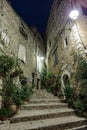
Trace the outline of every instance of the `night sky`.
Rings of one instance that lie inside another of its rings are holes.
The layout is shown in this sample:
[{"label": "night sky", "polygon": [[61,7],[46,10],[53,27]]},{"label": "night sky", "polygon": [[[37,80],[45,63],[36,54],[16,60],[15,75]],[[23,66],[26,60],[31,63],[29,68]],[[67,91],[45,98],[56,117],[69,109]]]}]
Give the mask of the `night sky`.
[{"label": "night sky", "polygon": [[30,26],[36,26],[39,32],[43,34],[45,31],[46,27],[49,14],[53,1],[54,0],[9,0],[14,9],[25,22]]}]

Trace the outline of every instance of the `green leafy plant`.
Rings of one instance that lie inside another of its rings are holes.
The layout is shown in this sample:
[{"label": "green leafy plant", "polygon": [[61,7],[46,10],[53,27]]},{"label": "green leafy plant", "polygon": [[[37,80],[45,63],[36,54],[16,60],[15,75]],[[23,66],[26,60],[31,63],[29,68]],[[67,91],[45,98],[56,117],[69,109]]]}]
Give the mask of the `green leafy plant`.
[{"label": "green leafy plant", "polygon": [[[32,93],[32,89],[28,87],[27,82],[23,84],[22,83],[20,87],[15,84],[17,83],[14,83],[15,76],[16,77],[18,76],[19,79],[21,76],[23,80],[23,78],[26,76],[23,77],[22,76],[23,76],[23,70],[21,69],[19,60],[13,57],[7,56],[8,55],[4,55],[0,56],[0,75],[4,81],[2,93],[1,92],[2,98],[2,108],[0,112],[1,113],[5,115],[8,114],[6,115],[10,116],[9,109],[13,108],[11,107],[12,105],[15,109],[16,111],[16,105],[18,109],[20,105],[23,104],[24,100],[28,98],[29,98],[30,94]],[[21,80],[20,81],[21,83]]]},{"label": "green leafy plant", "polygon": [[73,106],[73,98],[75,93],[75,89],[69,85],[66,85],[64,89],[65,94],[67,102],[68,102],[69,106]]},{"label": "green leafy plant", "polygon": [[75,79],[78,83],[80,80],[80,84],[83,80],[87,79],[87,63],[86,59],[85,59],[81,56],[79,55],[77,58],[77,67],[75,77]]},{"label": "green leafy plant", "polygon": [[18,59],[15,59],[15,65],[13,70],[10,75],[11,78],[15,78],[15,77],[23,75],[23,71],[20,66],[20,63]]},{"label": "green leafy plant", "polygon": [[41,84],[45,87],[46,87],[47,75],[47,67],[45,63],[44,64],[44,65],[41,72]]},{"label": "green leafy plant", "polygon": [[4,87],[4,92],[3,90],[4,97],[3,98],[4,102],[3,100],[5,106],[8,106],[13,104],[20,105],[22,104],[21,95],[21,88],[17,87],[16,84],[14,84],[12,80],[9,79],[6,83]]},{"label": "green leafy plant", "polygon": [[4,77],[5,79],[7,75],[8,77],[8,75],[13,68],[15,64],[14,58],[12,57],[10,57],[6,55],[1,55],[0,58],[0,76]]},{"label": "green leafy plant", "polygon": [[76,63],[75,68],[76,66],[75,80],[77,84],[77,87],[76,88],[70,87],[70,86],[69,82],[68,85],[66,82],[66,86],[64,90],[65,94],[67,100],[69,105],[75,107],[73,108],[77,108],[76,109],[81,116],[83,115],[83,116],[87,117],[87,60],[81,56],[79,55],[75,55],[75,65]]},{"label": "green leafy plant", "polygon": [[7,118],[11,116],[11,111],[7,108],[2,107],[0,110],[0,120],[2,120],[3,121],[9,119]]},{"label": "green leafy plant", "polygon": [[17,87],[16,87],[15,91],[12,97],[12,98],[14,102],[17,106],[21,106],[23,103],[23,101],[21,97],[21,92],[22,92],[21,88]]},{"label": "green leafy plant", "polygon": [[[61,82],[60,81],[60,73],[56,76],[50,72],[48,70],[47,72],[47,67],[45,63],[44,62],[44,66],[41,73],[41,83],[45,88],[47,91],[53,93],[56,97],[59,90],[60,91]],[[59,93],[60,93],[60,92],[59,91]]]},{"label": "green leafy plant", "polygon": [[49,72],[47,75],[46,86],[47,91],[53,93],[54,93],[54,90],[56,86],[56,79],[55,75],[54,75]]},{"label": "green leafy plant", "polygon": [[1,108],[0,111],[0,116],[3,115],[9,116],[10,114],[10,110],[6,108]]},{"label": "green leafy plant", "polygon": [[81,101],[80,98],[77,98],[74,103],[75,107],[79,112],[83,112],[84,110],[84,105]]},{"label": "green leafy plant", "polygon": [[77,81],[77,84],[79,92],[78,93],[79,97],[79,101],[81,105],[82,107],[83,105],[83,109],[80,110],[83,111],[87,111],[87,60],[81,56],[79,54],[77,62],[77,68],[75,76],[75,80]]},{"label": "green leafy plant", "polygon": [[21,93],[21,98],[24,102],[27,98],[28,100],[30,96],[31,96],[32,92],[32,89],[28,86],[30,85],[25,84],[27,85],[22,86]]}]

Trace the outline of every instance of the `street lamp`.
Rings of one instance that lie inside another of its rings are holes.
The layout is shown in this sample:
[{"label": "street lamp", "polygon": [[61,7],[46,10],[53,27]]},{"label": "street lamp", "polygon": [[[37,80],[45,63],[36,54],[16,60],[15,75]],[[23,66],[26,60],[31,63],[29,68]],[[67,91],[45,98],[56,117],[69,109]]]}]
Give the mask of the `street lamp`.
[{"label": "street lamp", "polygon": [[77,19],[79,15],[79,11],[75,9],[76,10],[72,10],[69,15],[70,18],[76,20]]}]

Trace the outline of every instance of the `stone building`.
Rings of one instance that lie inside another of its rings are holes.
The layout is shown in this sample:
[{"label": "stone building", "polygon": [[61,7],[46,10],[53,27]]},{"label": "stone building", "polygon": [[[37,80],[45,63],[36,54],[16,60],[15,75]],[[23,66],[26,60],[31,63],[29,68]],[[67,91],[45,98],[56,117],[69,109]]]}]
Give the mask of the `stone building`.
[{"label": "stone building", "polygon": [[[74,54],[80,54],[85,57],[86,57],[87,51],[87,1],[85,0],[54,0],[50,13],[47,26],[46,33],[47,50],[46,59],[48,70],[57,75],[59,73],[61,73],[61,81],[62,89],[65,85],[64,78],[65,77],[69,80],[71,84],[74,84],[73,78],[73,74],[75,71],[74,58]],[[69,16],[70,12],[74,9],[79,11],[79,15],[77,19],[71,19]]]},{"label": "stone building", "polygon": [[[38,56],[40,57],[44,56],[44,46],[43,48],[44,42],[41,36],[38,31],[34,28],[29,28],[26,24],[15,12],[12,8],[10,4],[7,0],[0,0],[0,54],[6,54],[8,55],[18,57],[16,58],[20,59],[21,65],[24,71],[24,75],[27,77],[29,82],[36,85],[39,85],[38,80],[41,78],[39,77],[38,77],[41,68],[38,67],[41,61],[41,59],[38,64]],[[2,80],[1,82],[0,80],[0,86],[1,86]],[[0,88],[1,89],[3,88],[1,87]],[[42,66],[42,63],[41,64]]]}]

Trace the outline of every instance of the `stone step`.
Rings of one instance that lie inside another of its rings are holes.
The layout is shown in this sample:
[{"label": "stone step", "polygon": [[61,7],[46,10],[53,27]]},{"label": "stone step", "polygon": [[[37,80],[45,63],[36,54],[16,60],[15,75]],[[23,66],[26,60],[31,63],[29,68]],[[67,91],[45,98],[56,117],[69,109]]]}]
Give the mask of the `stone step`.
[{"label": "stone step", "polygon": [[65,102],[65,100],[61,99],[63,100],[57,99],[36,99],[34,100],[30,100],[29,103],[37,104],[38,103],[56,103]]},{"label": "stone step", "polygon": [[57,97],[53,95],[53,94],[46,91],[46,89],[41,89],[43,90],[39,90],[35,91],[35,94],[34,92],[30,99],[42,99],[40,98],[45,99],[43,98],[48,99],[54,99],[52,98],[57,99]]},{"label": "stone step", "polygon": [[40,109],[45,109],[50,108],[48,109],[60,108],[64,108],[68,106],[66,103],[48,103],[50,104],[45,103],[42,103],[38,104],[30,104],[22,105],[21,110],[33,110],[37,109],[42,110]]},{"label": "stone step", "polygon": [[76,127],[71,129],[67,129],[70,130],[87,130],[87,125],[83,125],[85,126]]},{"label": "stone step", "polygon": [[30,111],[26,110],[22,110],[19,114],[19,115],[14,116],[16,117],[11,118],[10,122],[13,123],[15,123],[23,121],[23,122],[28,121],[38,120],[41,119],[41,120],[44,119],[50,118],[48,119],[52,118],[61,117],[70,116],[75,114],[75,111],[71,109],[67,108],[63,108],[65,109],[52,109],[48,110],[50,109],[40,110],[28,110]]},{"label": "stone step", "polygon": [[70,116],[66,117],[54,118],[42,120],[33,121],[23,122],[12,124],[10,124],[10,126],[9,130],[66,130],[70,128],[78,127],[84,125],[86,125],[87,124],[87,120],[83,119],[85,118],[81,118],[74,116]]}]

